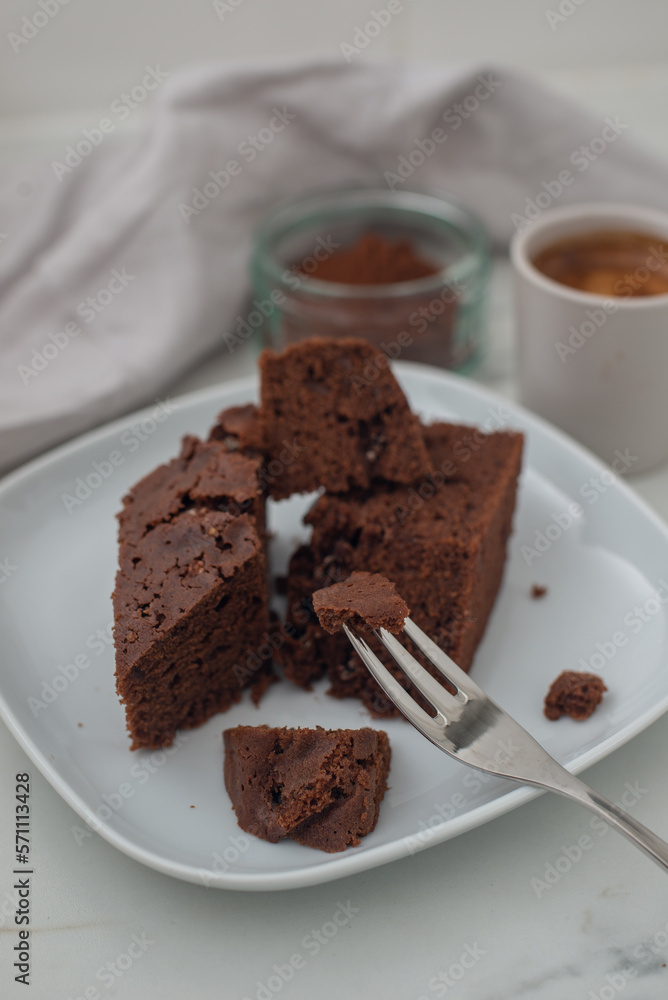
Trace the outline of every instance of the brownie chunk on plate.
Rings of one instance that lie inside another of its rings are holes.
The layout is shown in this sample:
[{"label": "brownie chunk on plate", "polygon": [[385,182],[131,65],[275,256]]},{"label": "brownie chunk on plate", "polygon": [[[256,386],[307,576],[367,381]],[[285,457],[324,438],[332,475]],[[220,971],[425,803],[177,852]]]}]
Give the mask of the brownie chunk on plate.
[{"label": "brownie chunk on plate", "polygon": [[578,721],[583,721],[591,716],[600,703],[607,688],[602,679],[597,675],[581,672],[565,671],[553,682],[545,699],[544,712],[547,718],[553,721],[558,719],[565,714]]},{"label": "brownie chunk on plate", "polygon": [[260,426],[270,473],[269,491],[274,500],[324,487],[329,492],[345,492],[354,488],[367,488],[375,481],[405,484],[416,483],[431,471],[431,464],[420,431],[418,418],[412,414],[405,397],[389,368],[387,357],[365,341],[352,338],[313,338],[291,345],[280,354],[266,349],[260,357],[261,381]]},{"label": "brownie chunk on plate", "polygon": [[[411,618],[463,669],[468,671],[496,600],[506,560],[506,543],[511,530],[523,442],[522,434],[511,432],[483,433],[472,427],[438,422],[422,429],[435,473],[418,488],[378,485],[372,490],[320,496],[305,518],[314,527],[310,547],[301,547],[292,558],[288,580],[288,614],[295,627],[295,641],[285,646],[284,661],[286,676],[304,687],[327,671],[334,697],[359,696],[372,714],[379,716],[398,714],[343,636],[325,634],[312,609],[313,592],[348,578],[355,569],[381,574],[393,583],[411,609]],[[387,656],[386,662],[403,685],[408,683]],[[303,615],[311,610],[311,620],[303,626]]]},{"label": "brownie chunk on plate", "polygon": [[210,433],[209,440],[222,440],[229,451],[239,450],[253,454],[261,454],[262,446],[259,425],[259,416],[257,407],[250,403],[226,408],[218,414],[216,421]]},{"label": "brownie chunk on plate", "polygon": [[368,728],[353,730],[298,729],[239,726],[223,733],[225,753],[224,774],[226,787],[236,813],[238,824],[246,832],[273,843],[287,837],[307,846],[334,853],[355,845],[375,828],[390,766],[389,740],[384,732]]},{"label": "brownie chunk on plate", "polygon": [[254,672],[246,668],[248,652],[260,646],[269,623],[264,498],[258,485],[259,460],[227,449],[221,440],[205,442],[187,435],[179,456],[146,476],[125,496],[119,518],[119,563],[114,600],[117,691],[124,705],[133,749],[169,746],[179,728],[193,728],[240,699],[243,686],[251,685],[257,699],[272,680],[270,668],[264,663]]}]

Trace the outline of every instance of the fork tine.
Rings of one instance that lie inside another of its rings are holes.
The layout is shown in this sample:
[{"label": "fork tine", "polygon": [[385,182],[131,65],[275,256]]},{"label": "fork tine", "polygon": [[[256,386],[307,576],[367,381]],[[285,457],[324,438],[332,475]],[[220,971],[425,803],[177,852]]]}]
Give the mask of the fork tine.
[{"label": "fork tine", "polygon": [[437,646],[435,642],[409,618],[405,618],[404,629],[409,637],[441,674],[445,678],[457,688],[457,694],[452,696],[463,702],[468,701],[469,697],[486,698],[485,694],[455,662]]},{"label": "fork tine", "polygon": [[389,653],[415,686],[442,716],[447,718],[448,707],[461,710],[461,699],[457,699],[438,682],[393,635],[383,628],[379,628],[375,633]]},{"label": "fork tine", "polygon": [[367,667],[374,678],[391,700],[414,726],[428,738],[434,742],[442,733],[442,727],[435,718],[430,717],[414,700],[385,667],[363,638],[357,635],[354,630],[344,623],[343,628],[353,647]]}]

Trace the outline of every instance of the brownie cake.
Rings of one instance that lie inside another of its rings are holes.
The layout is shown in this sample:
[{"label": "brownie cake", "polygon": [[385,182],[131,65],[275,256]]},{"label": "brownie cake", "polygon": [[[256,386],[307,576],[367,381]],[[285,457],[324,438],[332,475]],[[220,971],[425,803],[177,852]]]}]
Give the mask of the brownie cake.
[{"label": "brownie cake", "polygon": [[224,771],[225,783],[241,829],[274,844],[286,837],[305,845],[329,852],[337,852],[359,844],[361,838],[373,830],[377,822],[380,803],[385,793],[390,761],[389,740],[384,732],[366,728],[355,730],[296,729],[242,726],[223,732],[225,755]]},{"label": "brownie cake", "polygon": [[216,421],[210,433],[209,440],[222,440],[229,451],[240,450],[244,452],[259,455],[262,451],[262,442],[260,433],[258,408],[253,404],[245,404],[227,408],[217,415]]},{"label": "brownie cake", "polygon": [[607,689],[602,679],[597,675],[581,672],[565,671],[553,682],[545,699],[544,713],[548,719],[555,721],[565,714],[578,721],[582,721],[590,717],[601,702],[604,693]]},{"label": "brownie cake", "polygon": [[[296,630],[299,640],[286,645],[283,661],[286,675],[302,687],[328,671],[333,696],[359,696],[372,714],[382,716],[398,714],[349,645],[345,637],[325,633],[313,613],[311,599],[314,591],[345,579],[356,569],[379,573],[394,583],[412,610],[412,618],[463,669],[468,671],[494,604],[501,581],[506,555],[506,542],[511,530],[523,440],[520,433],[501,432],[485,435],[471,427],[440,423],[423,428],[424,438],[435,472],[416,488],[378,486],[372,491],[353,491],[343,497],[326,494],[318,498],[305,520],[314,527],[310,547],[300,548],[293,557],[289,573],[288,614],[295,625],[300,624],[295,611],[312,611],[309,623]],[[408,683],[387,657],[386,661],[403,685]]]},{"label": "brownie cake", "polygon": [[419,425],[389,368],[386,356],[365,341],[352,338],[333,339],[313,338],[291,346],[279,354],[267,349],[260,355],[261,389],[260,427],[271,474],[268,480],[269,493],[275,500],[323,488],[334,493],[369,487],[376,481],[404,484],[415,484],[432,470]]},{"label": "brownie cake", "polygon": [[353,572],[347,580],[316,591],[313,595],[313,607],[320,625],[329,633],[340,632],[344,623],[365,631],[383,627],[396,635],[403,630],[405,618],[410,614],[409,608],[397,593],[394,585],[383,576],[366,572]]},{"label": "brownie cake", "polygon": [[177,729],[195,727],[240,699],[242,687],[250,685],[257,700],[271,681],[271,669],[263,661],[255,671],[247,668],[248,651],[260,646],[269,624],[264,499],[259,486],[260,460],[236,451],[230,452],[223,441],[186,436],[179,456],[142,479],[125,498],[119,518],[119,563],[114,600],[117,690],[124,706],[133,748],[158,748],[172,743]]}]

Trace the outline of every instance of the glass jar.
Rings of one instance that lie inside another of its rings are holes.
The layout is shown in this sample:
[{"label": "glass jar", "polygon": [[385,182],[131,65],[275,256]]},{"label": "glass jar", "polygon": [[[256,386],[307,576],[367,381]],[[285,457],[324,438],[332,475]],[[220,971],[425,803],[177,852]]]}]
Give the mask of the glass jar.
[{"label": "glass jar", "polygon": [[[487,233],[474,215],[455,201],[425,192],[354,188],[319,194],[278,207],[266,218],[257,233],[250,266],[257,315],[262,317],[263,344],[279,348],[313,335],[364,337],[391,357],[468,371],[480,357],[484,341],[485,296],[491,267]],[[319,263],[368,232],[390,240],[407,240],[418,255],[437,269],[425,277],[382,284],[345,284],[316,277]]]}]

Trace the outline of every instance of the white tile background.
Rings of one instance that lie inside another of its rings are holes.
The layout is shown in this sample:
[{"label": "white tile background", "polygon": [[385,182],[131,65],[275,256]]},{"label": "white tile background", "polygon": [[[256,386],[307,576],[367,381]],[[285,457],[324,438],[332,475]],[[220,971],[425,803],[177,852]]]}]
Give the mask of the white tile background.
[{"label": "white tile background", "polygon": [[[28,43],[14,51],[8,34],[21,32],[22,19],[41,11],[38,0],[3,0],[0,11],[0,124],[3,119],[92,111],[104,106],[139,79],[145,65],[157,62],[170,71],[200,60],[305,56],[341,55],[340,43],[352,41],[356,26],[366,23],[372,10],[385,7],[388,0],[341,0],[315,3],[304,0],[234,0],[221,20],[211,0],[68,0]],[[437,61],[479,60],[505,64],[546,75],[565,70],[615,69],[621,66],[647,66],[665,61],[668,30],[668,4],[661,0],[503,0],[402,0],[403,9],[366,49],[367,55]],[[551,28],[546,11],[573,10],[564,21]],[[64,0],[41,0],[52,11]]]}]

